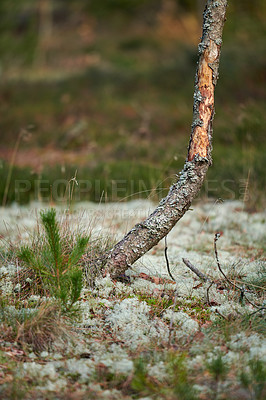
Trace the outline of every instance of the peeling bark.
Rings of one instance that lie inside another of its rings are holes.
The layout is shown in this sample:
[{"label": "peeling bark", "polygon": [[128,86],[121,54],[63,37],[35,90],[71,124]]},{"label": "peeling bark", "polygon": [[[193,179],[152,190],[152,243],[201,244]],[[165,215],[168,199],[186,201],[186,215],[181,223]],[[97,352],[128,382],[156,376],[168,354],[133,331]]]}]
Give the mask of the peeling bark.
[{"label": "peeling bark", "polygon": [[199,60],[196,74],[193,110],[193,119],[187,159],[177,182],[170,187],[168,194],[159,204],[152,214],[145,220],[137,225],[119,242],[113,247],[107,257],[105,271],[114,278],[122,274],[138,259],[165,237],[190,206],[192,201],[198,193],[202,185],[208,168],[212,161],[211,156],[212,144],[212,125],[214,113],[214,91],[217,80],[223,29],[227,4],[227,0],[207,0],[203,17],[203,32],[201,42],[199,46]]}]

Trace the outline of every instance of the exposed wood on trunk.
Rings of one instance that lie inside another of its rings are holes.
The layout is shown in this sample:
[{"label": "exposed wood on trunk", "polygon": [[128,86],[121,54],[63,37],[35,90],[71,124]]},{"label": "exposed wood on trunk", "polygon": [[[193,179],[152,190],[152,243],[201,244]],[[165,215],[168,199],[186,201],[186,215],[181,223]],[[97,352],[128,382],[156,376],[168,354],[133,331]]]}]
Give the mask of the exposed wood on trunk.
[{"label": "exposed wood on trunk", "polygon": [[220,53],[227,1],[223,0],[216,1],[208,0],[204,13],[202,41],[199,45],[199,60],[196,74],[193,111],[193,119],[187,160],[177,182],[170,187],[168,195],[161,201],[153,213],[145,220],[137,225],[119,242],[113,248],[108,255],[106,265],[106,272],[110,273],[111,277],[115,277],[124,273],[126,269],[155,245],[168,233],[189,208],[192,201],[198,193],[201,187],[211,160],[212,123],[214,114],[214,89],[217,81]]}]

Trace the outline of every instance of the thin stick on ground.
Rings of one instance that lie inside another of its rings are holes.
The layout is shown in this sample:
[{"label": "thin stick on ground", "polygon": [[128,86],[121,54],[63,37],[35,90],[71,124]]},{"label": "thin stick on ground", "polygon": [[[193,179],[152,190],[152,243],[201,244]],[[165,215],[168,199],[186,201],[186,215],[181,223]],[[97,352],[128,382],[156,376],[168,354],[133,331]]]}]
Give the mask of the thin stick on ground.
[{"label": "thin stick on ground", "polygon": [[211,288],[214,283],[214,281],[212,281],[208,287],[206,293],[206,297],[208,305],[211,306],[209,295],[210,288]]},{"label": "thin stick on ground", "polygon": [[[234,288],[238,289],[240,292],[241,297],[242,299],[244,298],[255,308],[259,308],[259,309],[263,308],[263,307],[255,305],[253,302],[251,302],[245,294],[244,288],[238,286],[229,279],[223,271],[219,260],[217,246],[217,242],[220,237],[220,233],[216,233],[214,237],[214,248],[217,265],[220,272],[229,284]],[[265,310],[265,307],[264,308]]]},{"label": "thin stick on ground", "polygon": [[243,290],[243,288],[238,287],[235,283],[231,282],[224,272],[223,271],[221,267],[218,255],[217,246],[216,244],[218,240],[220,237],[220,233],[215,233],[214,240],[214,248],[216,260],[218,268],[220,272],[229,284],[238,289],[242,292]]},{"label": "thin stick on ground", "polygon": [[228,318],[226,317],[218,311],[217,307],[215,310],[215,311],[217,314],[225,320],[228,321]]},{"label": "thin stick on ground", "polygon": [[182,258],[183,263],[193,272],[202,280],[205,282],[210,281],[210,279],[204,274],[195,267],[188,259]]},{"label": "thin stick on ground", "polygon": [[182,259],[185,265],[193,272],[202,280],[205,282],[210,282],[210,284],[207,289],[206,294],[206,299],[209,306],[211,306],[210,298],[209,297],[209,293],[210,289],[215,282],[216,281],[212,280],[209,278],[195,267],[188,259],[182,258],[184,259]]},{"label": "thin stick on ground", "polygon": [[173,281],[176,281],[172,274],[170,270],[170,267],[168,258],[167,249],[168,251],[167,242],[167,235],[165,238],[165,247],[164,251],[166,263],[167,269],[169,275]]}]

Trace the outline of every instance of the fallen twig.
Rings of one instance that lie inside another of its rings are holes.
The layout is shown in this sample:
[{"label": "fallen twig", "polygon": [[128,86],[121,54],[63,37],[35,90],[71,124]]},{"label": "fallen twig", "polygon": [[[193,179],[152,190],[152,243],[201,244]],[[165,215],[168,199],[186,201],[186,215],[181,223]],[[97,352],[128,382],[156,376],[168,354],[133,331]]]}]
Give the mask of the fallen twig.
[{"label": "fallen twig", "polygon": [[266,307],[261,307],[259,308],[255,311],[250,314],[249,313],[249,317],[261,311],[265,310]]},{"label": "fallen twig", "polygon": [[242,287],[237,286],[237,285],[230,280],[223,271],[221,267],[218,255],[217,245],[216,244],[218,240],[220,237],[220,233],[216,233],[214,237],[214,247],[215,255],[217,263],[218,268],[220,272],[224,277],[229,284],[240,291],[240,297],[241,299],[245,298],[254,308],[261,309],[261,307],[259,307],[249,300],[247,296],[245,294],[245,289]]},{"label": "fallen twig", "polygon": [[169,276],[175,281],[175,279],[171,273],[170,268],[168,257],[167,252],[168,247],[167,246],[167,236],[165,236],[165,247],[164,251],[166,263]]},{"label": "fallen twig", "polygon": [[216,313],[224,319],[228,321],[228,318],[226,317],[218,311],[217,307],[215,310]]},{"label": "fallen twig", "polygon": [[211,287],[214,283],[214,282],[213,280],[209,286],[208,286],[206,294],[207,302],[210,307],[211,305],[209,297],[209,291]]},{"label": "fallen twig", "polygon": [[205,282],[210,281],[210,279],[204,274],[195,267],[188,259],[182,258],[182,260],[187,267],[199,277],[199,278]]},{"label": "fallen twig", "polygon": [[224,272],[223,271],[221,267],[218,255],[217,247],[216,243],[220,237],[221,236],[220,233],[215,233],[214,240],[214,248],[216,260],[218,268],[220,272],[229,284],[233,286],[242,292],[243,292],[243,288],[238,287],[235,283],[231,282]]}]

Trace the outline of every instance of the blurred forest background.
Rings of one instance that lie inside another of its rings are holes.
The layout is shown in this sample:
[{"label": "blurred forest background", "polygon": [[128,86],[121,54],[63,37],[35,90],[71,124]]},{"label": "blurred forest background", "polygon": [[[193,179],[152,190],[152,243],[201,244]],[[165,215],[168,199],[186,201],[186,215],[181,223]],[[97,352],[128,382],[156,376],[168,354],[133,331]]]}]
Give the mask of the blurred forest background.
[{"label": "blurred forest background", "polygon": [[[22,203],[38,199],[63,201],[70,187],[74,188],[73,200],[112,201],[124,198],[148,197],[156,200],[164,195],[168,187],[182,167],[186,157],[192,114],[194,80],[197,58],[197,47],[200,37],[205,0],[0,0],[0,99],[0,200],[4,206],[14,201]],[[216,92],[216,113],[214,124],[214,162],[199,198],[243,199],[246,207],[250,211],[264,207],[266,153],[265,129],[266,101],[265,92],[266,70],[266,0],[230,0],[224,34],[219,80]],[[73,176],[79,183],[79,187],[74,183]]]}]

